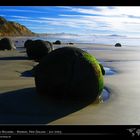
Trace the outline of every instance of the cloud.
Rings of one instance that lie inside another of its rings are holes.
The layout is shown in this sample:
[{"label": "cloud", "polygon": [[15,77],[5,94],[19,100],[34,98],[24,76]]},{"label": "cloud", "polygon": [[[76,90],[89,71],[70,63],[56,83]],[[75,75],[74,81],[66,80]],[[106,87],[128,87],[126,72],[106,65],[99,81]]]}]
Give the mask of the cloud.
[{"label": "cloud", "polygon": [[25,19],[21,18],[16,19],[17,21],[29,23],[31,24],[36,23],[43,23],[41,24],[46,23],[47,23],[47,21],[36,19],[29,19],[25,18],[27,19],[23,18]]},{"label": "cloud", "polygon": [[3,17],[7,15],[1,14],[0,14],[0,16],[2,16]]},{"label": "cloud", "polygon": [[[117,32],[135,33],[140,31],[140,27],[138,26],[140,23],[140,7],[131,6],[131,7],[126,6],[110,7],[92,7],[88,6],[90,7],[66,7],[67,11],[75,12],[74,13],[74,15],[70,14],[71,15],[65,14],[61,14],[60,16],[73,19],[75,18],[79,19],[80,22],[81,20],[81,19],[89,22],[90,23],[82,22],[85,23],[87,29],[90,29],[95,28],[101,30],[105,30]],[[92,24],[93,22],[93,26]]]},{"label": "cloud", "polygon": [[65,14],[61,14],[58,16],[67,17],[71,17],[72,18],[77,17],[75,18],[80,17],[84,15],[78,15],[70,14],[72,15],[68,14],[70,15]]},{"label": "cloud", "polygon": [[67,7],[65,8],[69,11],[72,11],[76,13],[85,14],[95,15],[108,16],[119,16],[124,15],[128,16],[126,15],[131,16],[131,15],[134,16],[140,16],[140,8],[138,5],[137,7],[135,6],[110,6],[107,7],[103,6],[98,6],[94,7],[94,6],[85,7],[83,6],[82,8],[76,7],[78,6],[75,6],[71,7]]},{"label": "cloud", "polygon": [[12,16],[10,17],[21,19],[28,19],[30,17],[20,16]]},{"label": "cloud", "polygon": [[[90,30],[94,32],[95,30],[98,31],[104,31],[106,30],[114,32],[134,32],[138,32],[140,28],[139,26],[140,22],[140,19],[138,18],[133,18],[133,19],[129,17],[125,16],[107,17],[109,16],[101,16],[83,15],[65,15],[67,14],[63,15],[60,14],[59,16],[55,18],[51,17],[42,17],[34,19],[18,19],[18,20],[26,22],[29,22],[42,24],[42,28],[43,27],[47,24],[49,26],[55,26],[72,28],[84,30],[88,32]],[[134,26],[136,27],[133,27]]]}]

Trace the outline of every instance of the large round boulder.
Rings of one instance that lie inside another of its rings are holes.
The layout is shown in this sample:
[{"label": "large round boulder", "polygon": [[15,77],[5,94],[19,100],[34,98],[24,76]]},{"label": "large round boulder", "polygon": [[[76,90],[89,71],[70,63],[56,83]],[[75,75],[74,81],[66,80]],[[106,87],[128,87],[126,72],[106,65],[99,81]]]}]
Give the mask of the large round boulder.
[{"label": "large round boulder", "polygon": [[123,46],[119,43],[116,43],[115,46],[116,47],[120,47]]},{"label": "large round boulder", "polygon": [[103,77],[102,73],[101,68],[97,60],[93,56],[86,52],[78,48],[72,47],[62,47],[64,48],[60,48],[56,49],[43,58],[40,62],[35,68],[34,70],[35,82],[37,92],[41,95],[46,95],[47,97],[59,99],[64,99],[89,102],[95,101],[97,97],[101,94],[102,91],[104,86]]},{"label": "large round boulder", "polygon": [[15,47],[14,44],[10,38],[2,38],[0,41],[0,50],[12,50],[17,48]]},{"label": "large round boulder", "polygon": [[29,58],[30,59],[34,60],[38,62],[46,55],[50,52],[52,51],[52,47],[51,43],[46,43],[45,41],[41,40],[37,40],[31,41],[33,40],[29,40],[25,42],[24,46],[26,49],[27,54]]},{"label": "large round boulder", "polygon": [[26,48],[30,46],[31,46],[32,41],[33,40],[29,39],[27,40],[26,40],[24,44],[24,48]]}]

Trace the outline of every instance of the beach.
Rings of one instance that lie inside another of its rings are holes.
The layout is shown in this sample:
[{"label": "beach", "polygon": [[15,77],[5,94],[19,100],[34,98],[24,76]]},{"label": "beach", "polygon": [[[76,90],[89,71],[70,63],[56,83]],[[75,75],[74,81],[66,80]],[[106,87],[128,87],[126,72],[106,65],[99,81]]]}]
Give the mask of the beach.
[{"label": "beach", "polygon": [[[92,104],[84,108],[83,109],[63,118],[55,121],[49,124],[61,124],[66,125],[64,124],[91,125],[139,125],[140,123],[140,113],[139,109],[140,107],[139,100],[140,94],[139,87],[140,73],[139,75],[140,67],[140,50],[134,47],[114,48],[112,45],[110,50],[100,51],[96,50],[90,51],[97,59],[102,60],[103,65],[114,69],[117,73],[113,75],[105,75],[104,78],[105,85],[110,91],[110,98],[105,102],[96,105]],[[107,47],[106,47],[102,46],[102,48],[109,48]]]},{"label": "beach", "polygon": [[[12,51],[0,51],[0,124],[36,124],[59,125],[140,125],[140,105],[139,101],[140,95],[140,73],[139,75],[140,67],[140,47],[130,46],[114,47],[113,45],[93,44],[75,44],[72,46],[78,47],[86,51],[95,56],[104,67],[110,68],[116,72],[112,75],[107,73],[104,77],[104,84],[109,93],[109,98],[103,102],[99,103],[93,103],[84,107],[81,103],[69,102],[52,100],[48,99],[44,99],[37,94],[35,89],[35,85],[34,78],[31,74],[31,69],[38,63],[31,60],[28,60],[25,52],[16,50]],[[54,48],[66,46],[66,45],[57,46],[57,44]]]}]

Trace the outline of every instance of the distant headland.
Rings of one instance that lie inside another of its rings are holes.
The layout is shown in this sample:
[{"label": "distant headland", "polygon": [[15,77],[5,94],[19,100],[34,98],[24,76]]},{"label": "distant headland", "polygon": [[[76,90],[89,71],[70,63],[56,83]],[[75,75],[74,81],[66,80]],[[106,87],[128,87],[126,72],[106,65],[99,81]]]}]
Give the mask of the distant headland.
[{"label": "distant headland", "polygon": [[34,33],[26,27],[25,26],[18,23],[12,21],[8,21],[3,17],[0,16],[0,37],[7,36],[35,36],[38,34]]}]

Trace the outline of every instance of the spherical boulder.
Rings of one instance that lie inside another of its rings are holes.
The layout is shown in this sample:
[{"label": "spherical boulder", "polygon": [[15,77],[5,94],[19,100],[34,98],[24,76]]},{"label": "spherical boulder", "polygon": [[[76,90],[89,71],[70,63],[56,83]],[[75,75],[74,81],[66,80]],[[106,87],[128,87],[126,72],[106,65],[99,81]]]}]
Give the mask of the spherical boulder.
[{"label": "spherical boulder", "polygon": [[53,43],[59,45],[62,43],[60,42],[62,41],[58,40]]},{"label": "spherical boulder", "polygon": [[15,47],[14,44],[10,38],[2,38],[0,41],[0,50],[12,50],[17,48]]},{"label": "spherical boulder", "polygon": [[47,41],[45,41],[46,45],[49,46],[50,46],[50,51],[54,50],[53,49],[53,44],[51,42]]},{"label": "spherical boulder", "polygon": [[74,45],[74,43],[70,43],[72,42],[68,43],[70,45]]},{"label": "spherical boulder", "polygon": [[31,46],[32,41],[33,40],[29,39],[27,40],[26,40],[24,44],[24,48],[26,48],[30,46]]},{"label": "spherical boulder", "polygon": [[121,47],[121,44],[120,43],[116,43],[115,46],[116,47]]},{"label": "spherical boulder", "polygon": [[38,62],[46,55],[50,52],[52,51],[52,47],[51,43],[46,43],[45,41],[41,40],[37,40],[31,41],[33,40],[29,40],[27,41],[26,41],[24,46],[26,49],[27,54],[29,59],[34,60]]},{"label": "spherical boulder", "polygon": [[96,99],[101,93],[103,89],[104,85],[102,72],[99,64],[97,60],[93,56],[86,52],[78,48],[72,47],[65,47],[61,48],[58,48],[51,52],[41,60],[39,64],[35,67],[34,72],[36,89],[39,94],[41,95],[45,95],[48,97],[58,99],[64,99],[80,101],[91,102],[95,101]]}]

